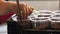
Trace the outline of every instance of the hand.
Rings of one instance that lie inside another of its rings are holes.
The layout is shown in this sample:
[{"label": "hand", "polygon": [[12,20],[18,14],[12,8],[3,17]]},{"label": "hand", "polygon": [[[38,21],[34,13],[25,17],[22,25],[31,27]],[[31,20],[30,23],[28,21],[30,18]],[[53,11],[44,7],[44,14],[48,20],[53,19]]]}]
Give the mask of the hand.
[{"label": "hand", "polygon": [[22,20],[28,19],[27,18],[32,12],[33,8],[24,3],[20,3],[22,4],[19,4],[20,12],[22,11],[21,15],[20,15],[19,10],[17,4],[13,5],[13,7],[11,8],[13,12],[15,12],[19,18],[21,17]]},{"label": "hand", "polygon": [[[21,15],[22,20],[23,19],[27,19],[27,18],[32,12],[33,8],[32,8],[26,4],[24,3],[22,4],[20,4],[20,11],[22,12]],[[20,17],[20,14],[19,15]]]}]

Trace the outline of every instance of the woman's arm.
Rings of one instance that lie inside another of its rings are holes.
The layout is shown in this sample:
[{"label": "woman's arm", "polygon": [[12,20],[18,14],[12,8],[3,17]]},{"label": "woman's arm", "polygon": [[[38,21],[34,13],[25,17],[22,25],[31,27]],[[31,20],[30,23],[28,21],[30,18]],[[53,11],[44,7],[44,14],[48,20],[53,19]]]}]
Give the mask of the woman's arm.
[{"label": "woman's arm", "polygon": [[[32,8],[26,4],[24,3],[20,3],[19,6],[21,12],[22,10],[22,16],[21,17],[22,19],[26,19],[28,15],[30,15],[32,12]],[[17,16],[20,16],[17,4],[16,2],[9,2],[11,11],[17,14]]]}]

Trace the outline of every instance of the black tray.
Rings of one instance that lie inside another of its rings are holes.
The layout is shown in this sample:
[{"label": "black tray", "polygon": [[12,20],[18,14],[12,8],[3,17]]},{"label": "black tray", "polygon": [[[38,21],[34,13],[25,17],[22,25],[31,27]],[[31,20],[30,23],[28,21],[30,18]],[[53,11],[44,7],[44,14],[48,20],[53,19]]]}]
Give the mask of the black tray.
[{"label": "black tray", "polygon": [[21,34],[25,34],[29,33],[27,34],[32,33],[30,34],[34,33],[33,34],[39,33],[37,34],[41,33],[46,34],[44,33],[48,34],[51,33],[49,34],[53,33],[57,33],[55,34],[59,33],[60,34],[60,30],[58,30],[50,28],[51,29],[48,28],[43,30],[39,30],[29,29],[21,29],[20,25],[19,25],[14,21],[9,21],[7,22],[8,24],[8,32],[12,34],[18,34],[16,33],[20,34],[23,33]]}]

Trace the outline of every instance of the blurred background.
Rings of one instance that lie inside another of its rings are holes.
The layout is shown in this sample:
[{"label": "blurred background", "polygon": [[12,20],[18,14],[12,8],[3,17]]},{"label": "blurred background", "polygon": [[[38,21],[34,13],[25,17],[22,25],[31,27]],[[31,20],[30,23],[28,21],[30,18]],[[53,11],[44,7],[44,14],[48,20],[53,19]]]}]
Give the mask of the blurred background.
[{"label": "blurred background", "polygon": [[[59,10],[59,0],[20,0],[20,2],[26,3],[34,8],[34,9],[39,10]],[[8,0],[11,1],[17,1],[15,0]]]}]

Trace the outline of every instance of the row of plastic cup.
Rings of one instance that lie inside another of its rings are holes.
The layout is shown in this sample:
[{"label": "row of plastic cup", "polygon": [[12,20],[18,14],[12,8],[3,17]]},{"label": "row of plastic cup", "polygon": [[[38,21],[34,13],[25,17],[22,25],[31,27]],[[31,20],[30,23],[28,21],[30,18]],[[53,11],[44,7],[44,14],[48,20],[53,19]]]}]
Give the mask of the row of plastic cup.
[{"label": "row of plastic cup", "polygon": [[[58,25],[54,23],[60,23],[60,10],[53,11],[47,10],[33,10],[32,14],[29,16],[28,15],[28,19],[32,21],[33,23],[34,21],[33,25],[34,23],[34,28],[37,29],[42,29],[46,28],[49,24],[50,21],[52,25],[53,24]],[[60,27],[57,28],[60,29]],[[55,27],[54,25],[53,27]],[[39,25],[38,26],[38,24],[39,24]],[[59,26],[60,26],[60,25],[59,24]],[[56,27],[57,27],[57,26],[56,25]]]},{"label": "row of plastic cup", "polygon": [[[36,22],[42,20],[48,20],[52,21],[52,19],[57,19],[59,20],[60,16],[60,10],[53,11],[47,10],[38,10],[40,11],[33,10],[32,14],[29,16],[28,17],[30,20]],[[57,21],[58,20],[56,20],[56,21]]]}]

